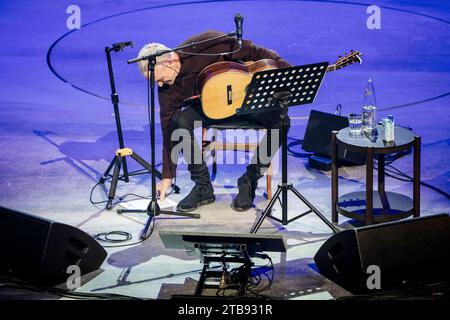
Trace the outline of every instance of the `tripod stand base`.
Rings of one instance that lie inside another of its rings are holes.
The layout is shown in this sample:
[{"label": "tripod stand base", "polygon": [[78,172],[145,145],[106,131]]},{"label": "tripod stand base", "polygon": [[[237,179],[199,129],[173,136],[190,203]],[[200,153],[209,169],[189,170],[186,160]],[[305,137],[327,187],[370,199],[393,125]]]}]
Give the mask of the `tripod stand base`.
[{"label": "tripod stand base", "polygon": [[[340,229],[327,220],[297,189],[290,183],[286,183],[282,184],[279,184],[276,192],[266,208],[263,212],[261,216],[253,227],[251,228],[250,233],[255,234],[262,224],[265,218],[267,217],[286,225],[310,213],[314,213],[335,233],[339,232]],[[287,194],[288,190],[292,192],[310,209],[290,219],[287,218],[288,214],[287,205]],[[281,204],[282,208],[282,219],[279,219],[271,215],[272,209],[277,199],[278,201],[280,196],[282,196]]]},{"label": "tripod stand base", "polygon": [[[162,174],[156,169],[152,171],[151,166],[141,157],[130,148],[116,149],[116,154],[103,175],[100,179],[98,183],[103,184],[110,176],[110,172],[114,166],[114,169],[107,201],[106,208],[107,210],[111,210],[113,206],[113,202],[115,195],[118,181],[123,179],[119,176],[122,165],[123,165],[123,171],[124,173],[123,178],[125,182],[129,182],[129,176],[139,174],[149,173],[153,173],[158,179],[162,179]],[[127,167],[126,156],[129,156],[144,168],[148,171],[145,172],[137,173],[128,173]],[[172,187],[175,193],[179,193],[180,189],[177,185],[173,184],[172,183]]]},{"label": "tripod stand base", "polygon": [[[280,222],[285,225],[310,213],[315,213],[334,233],[339,232],[339,229],[330,222],[302,195],[295,189],[291,183],[288,183],[288,171],[287,166],[288,162],[287,157],[288,152],[287,143],[287,131],[290,125],[288,117],[288,111],[289,99],[293,94],[289,91],[279,91],[273,95],[273,99],[278,105],[281,110],[280,116],[281,128],[281,133],[280,137],[281,141],[282,167],[282,179],[275,194],[264,211],[262,215],[249,232],[253,234],[256,233],[266,217],[270,217]],[[288,219],[288,195],[288,191],[293,192],[309,209],[309,210],[289,220]],[[282,218],[281,220],[271,216],[271,212],[276,200],[279,200],[281,194]]]},{"label": "tripod stand base", "polygon": [[199,219],[200,218],[200,214],[194,213],[187,213],[167,211],[158,210],[155,214],[151,211],[147,210],[143,211],[147,213],[149,217],[144,228],[141,232],[139,237],[142,241],[143,240],[147,239],[151,234],[153,230],[153,228],[149,229],[152,221],[155,217],[160,215],[162,214],[169,215]]},{"label": "tripod stand base", "polygon": [[[197,219],[201,217],[201,215],[196,213],[185,213],[174,211],[164,211],[160,210],[156,215],[157,216],[161,214],[173,215],[185,217],[195,218]],[[117,212],[118,214],[129,213],[146,213],[150,216],[152,214],[149,214],[148,210],[127,209],[118,209]]]},{"label": "tripod stand base", "polygon": [[141,232],[139,236],[140,239],[143,240],[147,239],[151,234],[154,228],[150,228],[151,223],[155,217],[161,215],[161,214],[177,216],[184,217],[199,219],[201,217],[200,214],[194,213],[189,213],[173,211],[168,211],[160,210],[159,206],[156,200],[151,200],[146,210],[129,210],[121,209],[117,210],[117,214],[130,213],[145,213],[148,215],[148,219],[143,230]]}]

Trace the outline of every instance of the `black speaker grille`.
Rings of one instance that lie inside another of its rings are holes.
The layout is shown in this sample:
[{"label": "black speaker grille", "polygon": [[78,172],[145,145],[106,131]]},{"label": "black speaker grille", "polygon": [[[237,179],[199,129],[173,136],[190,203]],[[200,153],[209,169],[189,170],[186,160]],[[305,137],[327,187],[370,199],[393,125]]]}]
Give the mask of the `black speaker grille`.
[{"label": "black speaker grille", "polygon": [[0,207],[0,269],[5,270],[9,270],[20,273],[29,273],[33,270],[40,270],[42,266],[43,253],[47,245],[48,237],[52,223],[50,220],[32,215],[19,212],[19,211],[3,207]]},{"label": "black speaker grille", "polygon": [[433,215],[420,217],[412,219],[407,219],[384,223],[360,227],[356,230],[359,232],[368,230],[373,229],[377,229],[381,227],[387,227],[405,224],[411,223],[413,221],[434,220],[432,219],[448,218],[450,214],[444,213],[440,213],[442,214],[437,214]]},{"label": "black speaker grille", "polygon": [[72,226],[52,221],[48,219],[7,208],[0,207],[0,271],[10,273],[19,278],[39,283],[56,284],[63,283],[67,278],[66,270],[69,265],[79,265],[82,275],[98,269],[106,257],[106,252],[94,239],[84,232]]},{"label": "black speaker grille", "polygon": [[411,281],[415,283],[429,283],[446,281],[450,282],[450,217],[447,213],[380,224],[343,231],[334,235],[324,243],[315,255],[314,260],[321,274],[354,293],[368,292],[366,282],[369,276],[367,272],[369,266],[374,265],[379,267],[381,278],[381,289],[385,290],[401,286],[404,281]]},{"label": "black speaker grille", "polygon": [[53,221],[46,218],[35,215],[22,212],[14,209],[8,208],[5,207],[0,205],[0,214],[6,214],[13,215],[17,217],[20,217],[20,219],[27,219],[35,221],[39,221],[43,223],[49,224],[53,223],[51,222]]}]

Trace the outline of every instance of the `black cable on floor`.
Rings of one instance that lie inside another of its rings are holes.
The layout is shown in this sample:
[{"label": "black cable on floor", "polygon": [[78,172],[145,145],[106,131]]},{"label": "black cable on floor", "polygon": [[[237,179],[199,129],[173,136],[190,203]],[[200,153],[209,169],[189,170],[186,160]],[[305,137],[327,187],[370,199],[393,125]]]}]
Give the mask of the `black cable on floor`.
[{"label": "black cable on floor", "polygon": [[[103,183],[99,181],[91,188],[89,199],[92,205],[102,204],[108,202],[108,200],[98,201],[93,201],[92,198],[94,190],[101,184],[103,184]],[[119,199],[120,200],[124,200],[126,197],[131,196],[142,199],[150,199],[150,197],[140,195],[133,193],[127,193],[127,194],[120,196],[115,196],[113,200]],[[169,192],[166,195],[166,197],[170,195],[175,191],[172,187]],[[105,182],[111,179],[111,177],[108,177],[105,181]],[[106,192],[105,191],[105,195],[108,196]],[[175,185],[176,183],[176,179],[174,183]]]},{"label": "black cable on floor", "polygon": [[295,157],[304,158],[309,156],[311,154],[307,153],[303,153],[297,152],[293,150],[293,147],[298,145],[299,146],[303,144],[303,139],[288,137],[289,140],[292,140],[292,142],[288,143],[287,147],[288,155],[294,156]]},{"label": "black cable on floor", "polygon": [[[109,201],[107,200],[95,202],[92,200],[93,192],[97,186],[98,187],[101,184],[112,179],[112,175],[109,174],[107,178],[102,182],[100,181],[95,184],[92,188],[90,192],[90,200],[91,204],[95,205],[105,203]],[[132,195],[138,198],[143,198],[145,199],[149,197],[142,196],[133,193],[129,193],[122,196],[116,197],[113,199],[123,199],[128,196]],[[147,169],[140,169],[140,170],[129,172],[129,176],[131,175],[135,175],[140,174],[145,172],[150,173]],[[155,164],[155,168],[162,165],[162,163]],[[122,176],[119,177],[119,180],[124,178],[123,174]],[[168,195],[169,195],[173,192],[173,188],[169,193]]]},{"label": "black cable on floor", "polygon": [[[132,235],[130,233],[123,231],[112,231],[108,232],[105,232],[96,234],[93,238],[101,242],[116,243],[118,243],[128,241],[132,239]],[[113,238],[110,236],[119,236],[124,238]]]},{"label": "black cable on floor", "polygon": [[[385,164],[385,175],[400,181],[413,183],[412,182],[414,181],[413,177],[410,176],[403,172],[399,169],[395,167],[391,164]],[[450,199],[450,194],[439,188],[425,182],[424,183],[421,179],[420,184],[442,195],[448,199]],[[377,165],[373,167],[375,168],[373,169],[377,169]],[[391,163],[394,161],[390,162]]]},{"label": "black cable on floor", "polygon": [[[105,232],[99,233],[93,236],[93,238],[100,242],[119,243],[128,241],[132,239],[132,235],[130,233],[123,231],[109,231]],[[114,200],[118,199],[123,200],[128,197],[132,196],[138,199],[149,199],[151,198],[133,193],[128,193],[121,196],[115,196]],[[92,198],[94,190],[102,183],[99,181],[91,188],[89,200],[93,205],[105,203],[109,200],[99,201],[93,201]],[[115,245],[102,245],[102,247],[107,248],[126,247],[136,245],[143,242],[146,239],[127,244]],[[153,233],[155,223],[154,219],[153,219],[149,236]],[[113,240],[114,239],[110,236],[121,236],[125,238]],[[167,196],[171,195],[175,191],[172,187]],[[109,177],[105,181],[109,180],[113,177]]]},{"label": "black cable on floor", "polygon": [[[104,232],[93,235],[92,238],[93,238],[99,242],[114,243],[120,243],[132,240],[132,236],[129,232],[123,231],[111,231],[107,232]],[[103,248],[110,248],[123,247],[132,246],[143,242],[145,240],[140,240],[135,242],[126,244],[116,245],[105,245],[101,244]],[[123,237],[121,238],[116,238],[118,237]]]}]

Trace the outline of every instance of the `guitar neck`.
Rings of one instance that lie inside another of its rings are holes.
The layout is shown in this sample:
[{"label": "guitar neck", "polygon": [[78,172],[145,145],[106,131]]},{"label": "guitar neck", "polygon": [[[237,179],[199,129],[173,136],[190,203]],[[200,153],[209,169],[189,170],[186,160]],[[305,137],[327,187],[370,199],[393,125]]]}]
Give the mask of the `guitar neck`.
[{"label": "guitar neck", "polygon": [[340,57],[338,61],[337,62],[332,64],[327,67],[327,72],[335,71],[346,67],[352,64],[358,62],[360,65],[362,62],[362,60],[360,56],[363,55],[358,51],[352,51],[352,53],[342,58]]},{"label": "guitar neck", "polygon": [[327,72],[329,72],[336,71],[337,69],[335,64],[331,64],[333,65],[329,65],[327,68]]}]

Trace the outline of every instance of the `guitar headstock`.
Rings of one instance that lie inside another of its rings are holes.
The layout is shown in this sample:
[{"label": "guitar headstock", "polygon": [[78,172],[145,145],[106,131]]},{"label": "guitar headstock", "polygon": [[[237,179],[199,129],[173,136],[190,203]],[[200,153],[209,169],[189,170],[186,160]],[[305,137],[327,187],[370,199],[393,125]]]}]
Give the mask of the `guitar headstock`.
[{"label": "guitar headstock", "polygon": [[361,64],[362,62],[362,53],[357,50],[351,50],[349,54],[346,53],[343,57],[339,57],[339,58],[334,64],[329,66],[330,71],[331,70],[337,70],[345,67],[350,65],[354,63],[358,63]]}]

